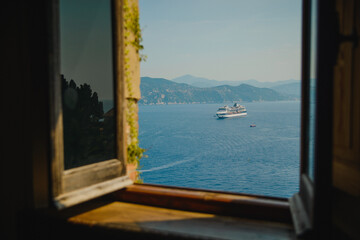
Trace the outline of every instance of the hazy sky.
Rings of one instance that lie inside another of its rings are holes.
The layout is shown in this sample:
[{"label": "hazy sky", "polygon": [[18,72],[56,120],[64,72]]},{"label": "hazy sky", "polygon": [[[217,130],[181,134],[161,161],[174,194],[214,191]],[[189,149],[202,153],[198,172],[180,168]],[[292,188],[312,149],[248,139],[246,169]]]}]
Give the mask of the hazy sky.
[{"label": "hazy sky", "polygon": [[301,33],[301,0],[139,0],[140,6],[140,22],[143,34],[145,50],[142,52],[149,57],[141,66],[141,76],[160,77],[170,79],[187,74],[218,80],[240,80],[255,79],[261,81],[274,81],[292,79],[300,79]]}]

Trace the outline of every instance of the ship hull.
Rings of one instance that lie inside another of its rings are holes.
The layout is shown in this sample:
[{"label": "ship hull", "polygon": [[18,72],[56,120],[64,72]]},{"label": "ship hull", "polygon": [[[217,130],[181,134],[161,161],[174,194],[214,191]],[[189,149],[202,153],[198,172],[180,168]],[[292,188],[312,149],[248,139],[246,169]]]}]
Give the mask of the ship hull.
[{"label": "ship hull", "polygon": [[217,114],[217,117],[221,119],[229,118],[238,117],[246,116],[248,114],[245,112],[241,113],[231,114]]}]

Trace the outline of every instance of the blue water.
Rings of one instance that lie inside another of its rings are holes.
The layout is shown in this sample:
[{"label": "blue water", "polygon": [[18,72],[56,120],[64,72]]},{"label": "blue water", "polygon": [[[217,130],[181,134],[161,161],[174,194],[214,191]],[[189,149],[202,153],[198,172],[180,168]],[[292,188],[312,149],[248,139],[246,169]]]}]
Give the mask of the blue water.
[{"label": "blue water", "polygon": [[[248,116],[241,118],[226,119],[220,120],[213,116],[220,104],[153,105],[139,107],[139,138],[141,147],[147,149],[148,158],[141,159],[141,176],[145,183],[163,184],[167,185],[255,194],[280,197],[289,197],[299,190],[299,166],[300,116],[300,102],[257,102],[255,103],[241,103],[247,107]],[[256,124],[256,128],[250,128],[250,124]]]}]

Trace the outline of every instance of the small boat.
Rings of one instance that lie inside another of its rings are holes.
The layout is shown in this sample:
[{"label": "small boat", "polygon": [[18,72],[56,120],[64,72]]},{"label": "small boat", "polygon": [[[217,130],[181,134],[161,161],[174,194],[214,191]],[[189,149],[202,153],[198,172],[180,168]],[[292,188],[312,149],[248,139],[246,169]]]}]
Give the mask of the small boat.
[{"label": "small boat", "polygon": [[256,125],[255,124],[251,124],[250,127],[256,127]]}]

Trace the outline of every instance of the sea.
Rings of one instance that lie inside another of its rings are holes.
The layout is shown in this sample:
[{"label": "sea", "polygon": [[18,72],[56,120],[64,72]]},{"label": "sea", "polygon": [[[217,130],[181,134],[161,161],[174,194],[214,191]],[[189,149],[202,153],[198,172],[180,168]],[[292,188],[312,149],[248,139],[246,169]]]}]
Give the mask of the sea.
[{"label": "sea", "polygon": [[[147,158],[142,158],[140,162],[140,175],[144,183],[146,183],[230,192],[289,198],[299,189],[300,146],[300,101],[280,101],[278,102],[258,102],[240,103],[246,107],[248,115],[244,117],[225,119],[218,119],[215,115],[217,109],[226,104],[230,105],[234,103],[214,104],[184,104],[162,105],[139,105],[139,136],[140,146],[146,149]],[[257,127],[250,127],[253,123]]]}]

